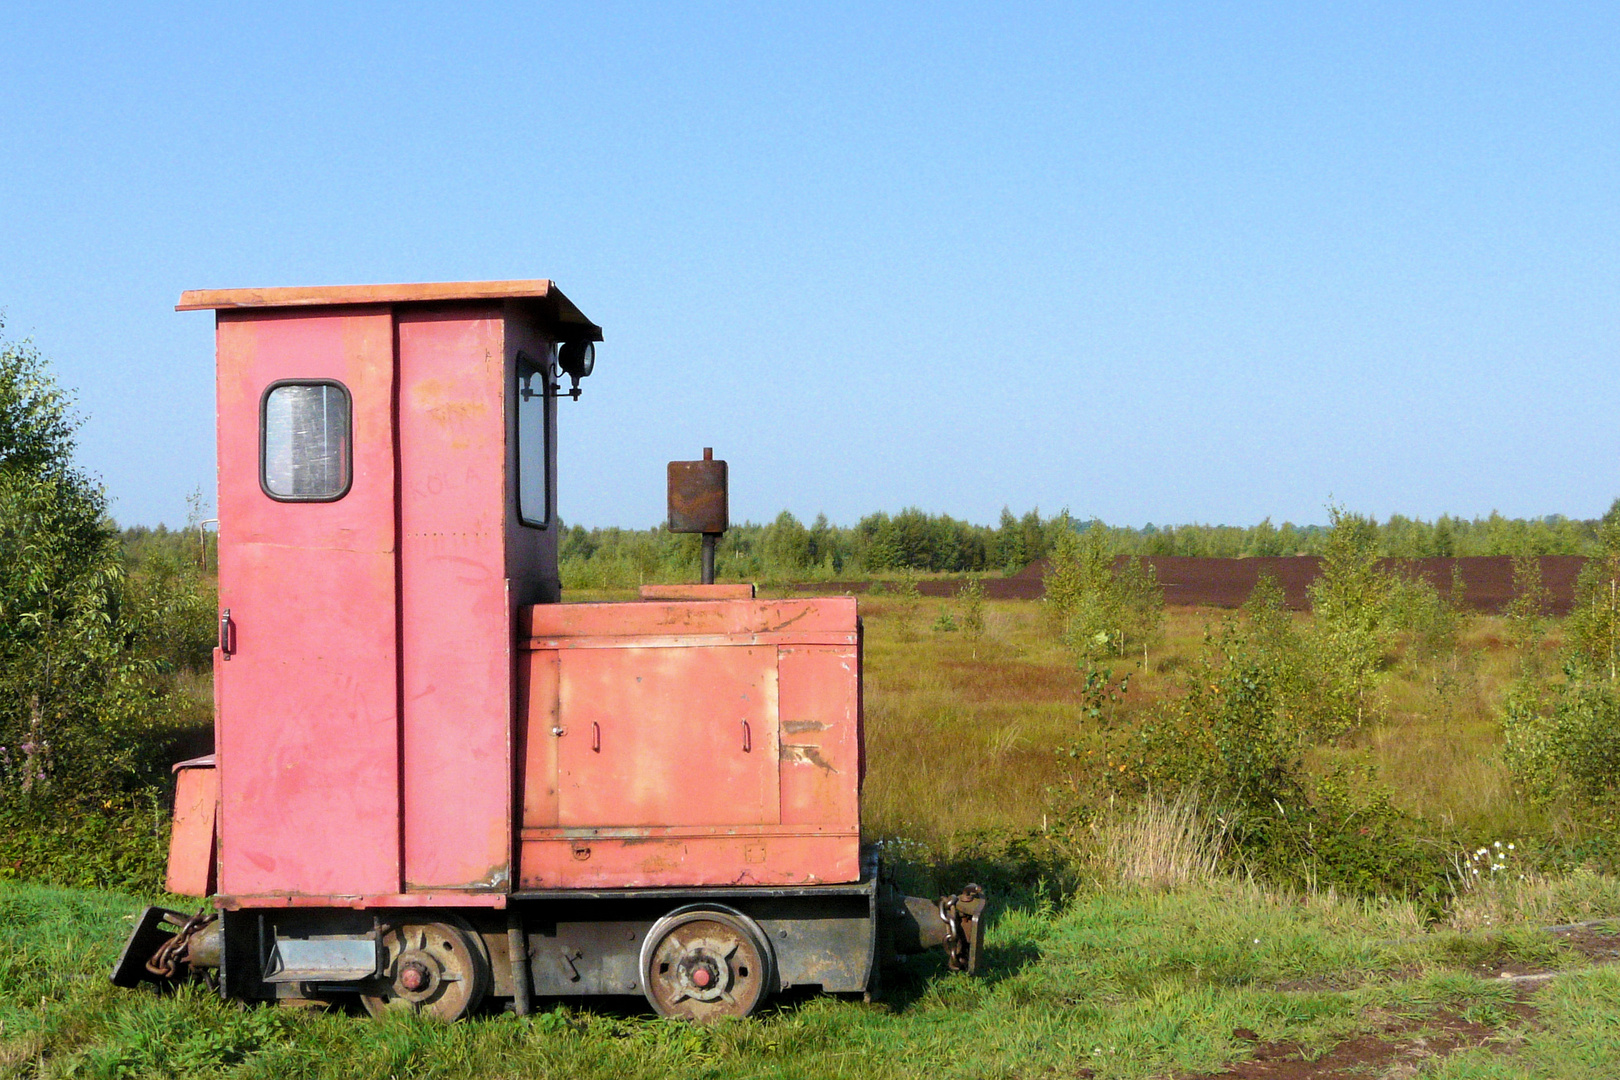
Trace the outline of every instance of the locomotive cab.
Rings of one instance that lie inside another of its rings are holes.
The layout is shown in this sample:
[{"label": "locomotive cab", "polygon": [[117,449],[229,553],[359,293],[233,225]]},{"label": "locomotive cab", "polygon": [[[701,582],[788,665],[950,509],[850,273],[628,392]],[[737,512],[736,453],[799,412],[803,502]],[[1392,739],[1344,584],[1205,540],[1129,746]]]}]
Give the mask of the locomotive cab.
[{"label": "locomotive cab", "polygon": [[972,966],[983,900],[974,892],[932,903],[890,896],[860,845],[860,624],[852,597],[757,600],[750,586],[693,585],[622,603],[564,604],[558,574],[558,400],[578,397],[602,331],[547,280],[448,284],[186,292],[178,309],[216,311],[220,602],[214,757],[182,764],[170,858],[170,890],[210,898],[212,910],[190,919],[152,909],[140,923],[113,977],[119,983],[217,965],[222,994],[246,999],[325,1000],[352,992],[374,1011],[399,1008],[454,1019],[493,996],[526,1013],[534,996],[641,993],[660,1013],[697,1019],[746,1013],[776,990],[807,983],[831,991],[870,991],[881,939],[948,946],[953,966]]}]

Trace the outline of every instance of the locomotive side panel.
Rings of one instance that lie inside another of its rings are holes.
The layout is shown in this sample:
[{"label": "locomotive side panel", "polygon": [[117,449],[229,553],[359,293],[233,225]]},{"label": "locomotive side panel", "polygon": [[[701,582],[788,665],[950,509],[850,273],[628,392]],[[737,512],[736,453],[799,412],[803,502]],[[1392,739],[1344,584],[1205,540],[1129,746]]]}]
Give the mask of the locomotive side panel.
[{"label": "locomotive side panel", "polygon": [[554,827],[558,821],[558,759],[559,704],[560,658],[557,650],[519,651],[518,658],[518,731],[522,765],[520,796],[522,800],[521,828]]},{"label": "locomotive side panel", "polygon": [[524,759],[520,889],[537,889],[847,882],[859,878],[859,635],[852,598],[787,601],[705,600],[599,605],[548,605],[527,610],[520,670]]},{"label": "locomotive side panel", "polygon": [[858,669],[858,650],[850,645],[784,645],[779,652],[781,821],[788,824],[833,826],[858,820],[860,735],[859,696],[855,680]]},{"label": "locomotive side panel", "polygon": [[719,647],[570,649],[561,652],[560,712],[564,732],[556,738],[558,746],[558,824],[565,827],[729,826],[774,824],[778,821],[776,649],[767,645]]}]

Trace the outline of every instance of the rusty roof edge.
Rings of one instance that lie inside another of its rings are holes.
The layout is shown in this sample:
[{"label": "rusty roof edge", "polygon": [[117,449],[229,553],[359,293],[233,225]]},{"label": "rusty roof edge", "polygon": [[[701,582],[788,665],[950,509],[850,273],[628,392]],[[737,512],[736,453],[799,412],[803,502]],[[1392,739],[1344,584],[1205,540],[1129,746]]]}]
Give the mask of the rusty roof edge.
[{"label": "rusty roof edge", "polygon": [[477,281],[248,288],[209,290],[189,290],[181,294],[176,310],[302,306],[338,306],[352,304],[381,304],[483,299],[546,298],[561,295],[549,279]]},{"label": "rusty roof edge", "polygon": [[295,287],[282,287],[184,291],[175,307],[176,311],[262,309],[357,305],[389,305],[484,300],[537,301],[545,307],[559,329],[575,328],[590,340],[601,341],[601,328],[589,320],[549,279]]}]

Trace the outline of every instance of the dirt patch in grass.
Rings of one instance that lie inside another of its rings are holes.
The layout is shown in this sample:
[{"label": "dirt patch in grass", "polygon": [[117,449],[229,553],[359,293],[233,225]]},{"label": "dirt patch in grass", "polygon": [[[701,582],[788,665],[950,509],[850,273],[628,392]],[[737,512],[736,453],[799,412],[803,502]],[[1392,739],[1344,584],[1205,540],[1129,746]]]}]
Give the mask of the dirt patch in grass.
[{"label": "dirt patch in grass", "polygon": [[1620,931],[1608,927],[1589,924],[1549,928],[1550,932],[1566,945],[1596,964],[1607,964],[1620,962]]},{"label": "dirt patch in grass", "polygon": [[[1514,982],[1514,998],[1497,1024],[1485,1023],[1446,1009],[1421,1017],[1389,1014],[1373,1024],[1375,1029],[1341,1042],[1324,1053],[1294,1041],[1262,1042],[1255,1032],[1241,1028],[1233,1031],[1233,1039],[1254,1044],[1247,1058],[1215,1073],[1181,1074],[1177,1080],[1360,1080],[1370,1077],[1397,1080],[1428,1074],[1437,1058],[1481,1048],[1497,1054],[1514,1052],[1522,1043],[1525,1030],[1538,1024],[1538,1011],[1532,995],[1560,972],[1546,965],[1515,959],[1505,953],[1487,957],[1469,969]],[[1581,924],[1551,929],[1566,947],[1597,965],[1620,964],[1620,932],[1597,924]],[[1319,992],[1349,988],[1328,977],[1279,985],[1281,990]]]},{"label": "dirt patch in grass", "polygon": [[[1394,1080],[1421,1075],[1435,1059],[1481,1047],[1497,1053],[1512,1051],[1521,1041],[1518,1036],[1447,1010],[1417,1018],[1391,1016],[1376,1030],[1339,1043],[1328,1051],[1311,1058],[1309,1049],[1293,1042],[1261,1042],[1254,1032],[1240,1028],[1233,1032],[1234,1039],[1255,1043],[1249,1057],[1218,1073],[1184,1074],[1180,1080],[1365,1080],[1370,1076]],[[1522,1000],[1511,1009],[1522,1025],[1535,1022],[1535,1008]]]},{"label": "dirt patch in grass", "polygon": [[[1595,966],[1606,966],[1620,963],[1620,932],[1598,924],[1580,924],[1548,929],[1567,953],[1577,954]],[[1563,967],[1514,956],[1510,951],[1498,949],[1463,968],[1475,975],[1533,982],[1559,973]]]}]

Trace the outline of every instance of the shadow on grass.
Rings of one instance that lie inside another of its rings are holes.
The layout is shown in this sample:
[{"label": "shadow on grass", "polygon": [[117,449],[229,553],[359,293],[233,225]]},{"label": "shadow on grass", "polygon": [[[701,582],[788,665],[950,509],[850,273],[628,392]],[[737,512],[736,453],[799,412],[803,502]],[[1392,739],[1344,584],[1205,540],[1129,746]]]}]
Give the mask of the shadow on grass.
[{"label": "shadow on grass", "polygon": [[[973,981],[988,987],[1019,974],[1042,958],[1039,946],[1030,940],[998,940],[996,927],[1010,912],[1046,913],[1063,904],[1079,887],[1080,875],[1071,850],[1046,832],[973,832],[960,837],[946,855],[926,853],[917,845],[889,842],[886,855],[896,888],[911,896],[938,897],[959,892],[970,882],[983,887],[989,901],[985,915],[985,939]],[[944,990],[942,980],[969,978],[949,972],[942,952],[935,951],[901,958],[884,966],[881,977],[881,1001],[893,1011],[903,1012],[930,996],[937,996]]]},{"label": "shadow on grass", "polygon": [[954,982],[964,985],[975,983],[987,988],[1017,974],[1040,959],[1041,952],[1033,943],[1023,942],[1000,945],[988,941],[981,952],[977,972],[971,976],[950,972],[941,953],[933,952],[902,958],[883,967],[877,1000],[891,1012],[904,1013],[929,997],[955,997],[947,987]]}]

